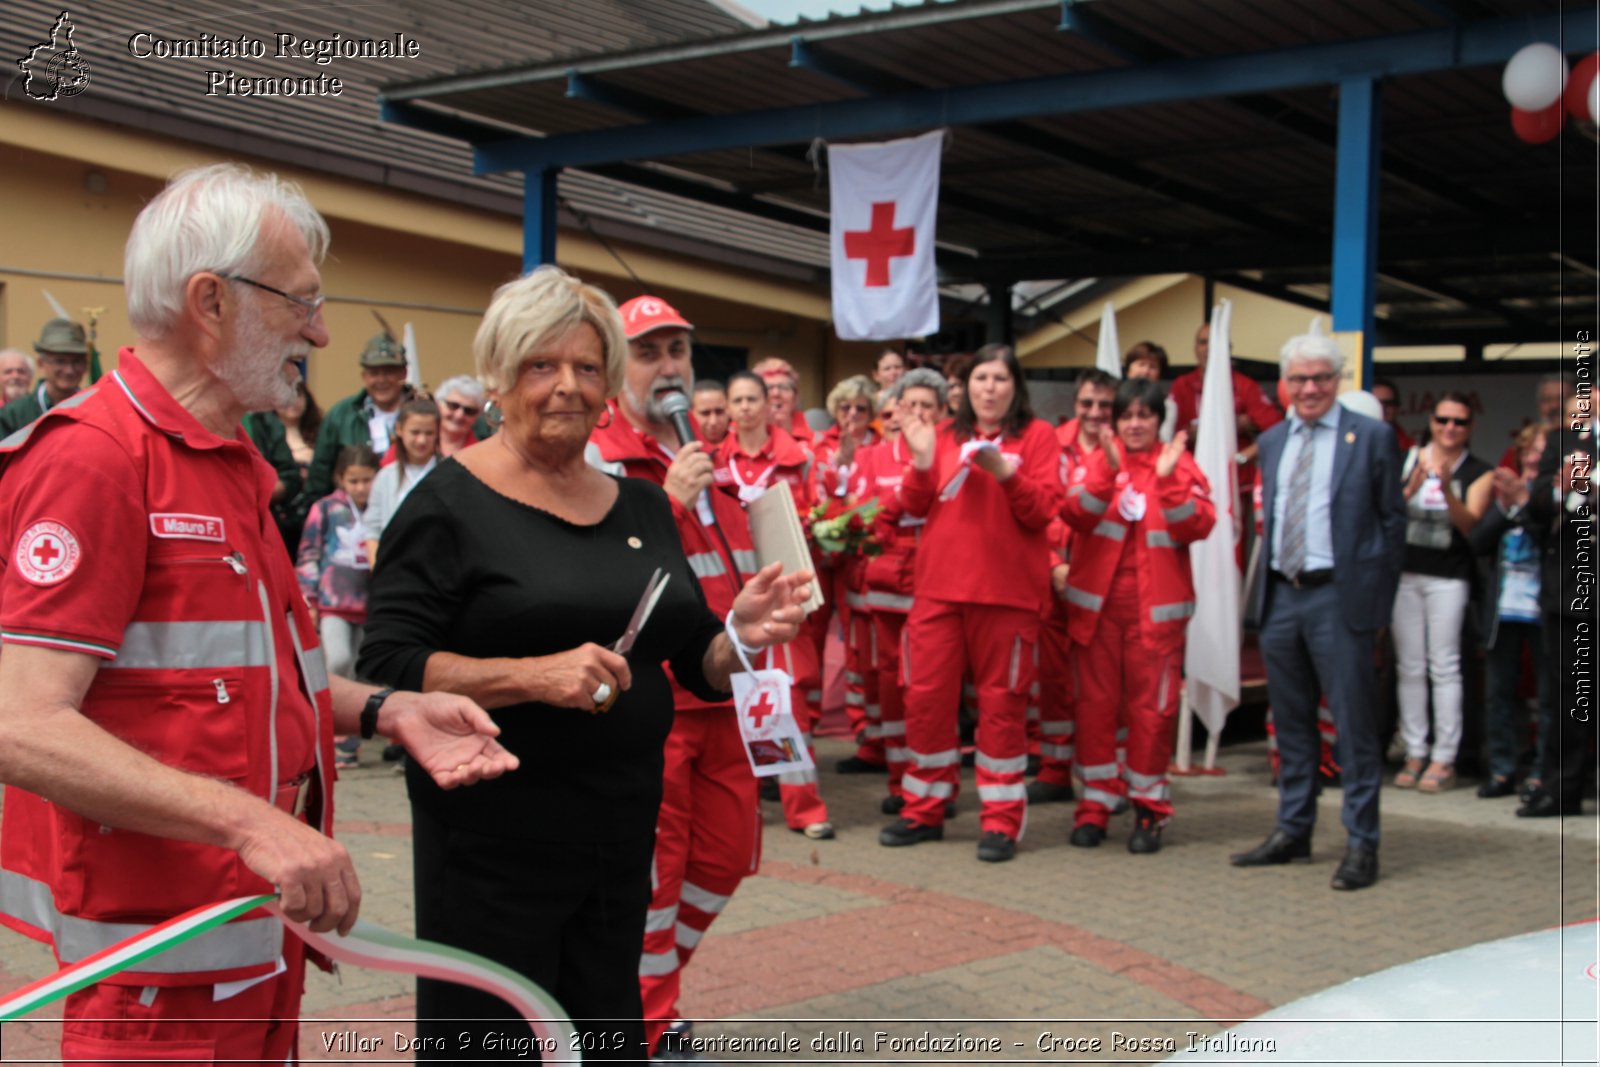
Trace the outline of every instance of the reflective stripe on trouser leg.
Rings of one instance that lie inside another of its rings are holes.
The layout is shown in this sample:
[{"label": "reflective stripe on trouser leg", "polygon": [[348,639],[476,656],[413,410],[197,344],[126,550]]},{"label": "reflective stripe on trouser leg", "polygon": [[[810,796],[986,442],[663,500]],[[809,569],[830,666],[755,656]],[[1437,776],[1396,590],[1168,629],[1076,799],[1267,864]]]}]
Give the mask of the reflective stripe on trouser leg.
[{"label": "reflective stripe on trouser leg", "polygon": [[1130,646],[1124,669],[1129,730],[1125,776],[1130,800],[1164,819],[1172,814],[1172,806],[1167,774],[1173,753],[1181,689],[1182,648],[1173,653],[1159,654],[1135,639]]},{"label": "reflective stripe on trouser leg", "polygon": [[1022,836],[1026,811],[1025,791],[1027,695],[1034,681],[1039,617],[1035,612],[984,605],[967,607],[963,628],[971,657],[971,668],[977,692],[978,722],[975,778],[982,805],[980,831],[997,831],[1018,840]]},{"label": "reflective stripe on trouser leg", "polygon": [[945,801],[954,798],[959,781],[958,695],[967,656],[960,605],[927,597],[918,597],[905,626],[903,648],[903,672],[907,681],[905,700],[906,745],[912,761],[900,784],[907,801],[902,816],[921,825],[943,825]]},{"label": "reflective stripe on trouser leg", "polygon": [[846,678],[853,695],[859,696],[864,717],[862,729],[864,733],[856,752],[856,757],[873,764],[882,765],[886,763],[885,744],[882,733],[880,693],[880,685],[873,652],[874,628],[872,613],[862,608],[852,610],[848,628],[847,665]]},{"label": "reflective stripe on trouser leg", "polygon": [[1076,653],[1067,632],[1065,619],[1051,616],[1040,627],[1039,650],[1039,683],[1040,699],[1039,752],[1041,759],[1037,781],[1067,787],[1072,784],[1072,766],[1074,758],[1075,700],[1070,667],[1072,658]]},{"label": "reflective stripe on trouser leg", "polygon": [[1074,816],[1075,825],[1089,824],[1105,828],[1111,811],[1121,803],[1126,794],[1126,783],[1121,779],[1117,740],[1117,722],[1122,700],[1122,681],[1128,634],[1109,615],[1102,614],[1090,644],[1076,650],[1069,667],[1077,696],[1075,741],[1078,775],[1083,784]]},{"label": "reflective stripe on trouser leg", "polygon": [[878,696],[881,713],[880,728],[889,775],[888,787],[890,795],[899,795],[901,782],[910,757],[905,741],[906,735],[904,693],[900,677],[900,648],[906,620],[905,614],[875,610],[872,615],[877,653]]},{"label": "reflective stripe on trouser leg", "polygon": [[[820,795],[815,767],[806,770],[782,773],[778,777],[780,797],[786,824],[791,829],[800,830],[811,824],[828,821],[827,808]],[[808,715],[802,727],[802,737],[815,762],[815,753],[809,726],[812,717]],[[792,702],[799,702],[801,695],[797,686],[792,692]]]}]

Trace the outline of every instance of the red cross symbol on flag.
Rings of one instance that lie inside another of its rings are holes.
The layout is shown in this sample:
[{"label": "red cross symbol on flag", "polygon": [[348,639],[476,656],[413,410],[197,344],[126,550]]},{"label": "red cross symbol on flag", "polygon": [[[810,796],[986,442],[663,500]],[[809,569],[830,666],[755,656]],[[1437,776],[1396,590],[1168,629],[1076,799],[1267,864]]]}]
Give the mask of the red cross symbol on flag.
[{"label": "red cross symbol on flag", "polygon": [[748,706],[747,711],[753,721],[755,727],[760,728],[765,717],[776,713],[777,709],[771,699],[770,691],[763,689],[758,692],[758,698]]},{"label": "red cross symbol on flag", "polygon": [[866,259],[865,286],[870,287],[885,287],[890,285],[890,262],[892,258],[912,256],[915,251],[915,230],[911,227],[895,228],[894,223],[896,205],[892,202],[877,202],[872,205],[870,229],[863,231],[844,231],[844,243],[847,259]]},{"label": "red cross symbol on flag", "polygon": [[834,333],[842,340],[883,340],[926,335],[939,331],[939,293],[935,254],[940,155],[945,132],[938,129],[922,136],[879,144],[829,145],[828,152],[831,226],[830,236]]}]

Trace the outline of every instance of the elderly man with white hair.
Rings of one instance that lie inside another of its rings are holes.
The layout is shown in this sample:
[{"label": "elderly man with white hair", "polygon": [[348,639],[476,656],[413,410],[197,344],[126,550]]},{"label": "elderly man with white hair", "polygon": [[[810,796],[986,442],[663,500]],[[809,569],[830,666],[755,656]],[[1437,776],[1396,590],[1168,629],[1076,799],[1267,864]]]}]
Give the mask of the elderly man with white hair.
[{"label": "elderly man with white hair", "polygon": [[8,348],[0,351],[0,404],[8,403],[27,394],[32,386],[36,372],[36,367],[33,357],[19,349]]},{"label": "elderly man with white hair", "polygon": [[1234,866],[1251,867],[1310,860],[1317,795],[1319,697],[1326,692],[1338,729],[1339,758],[1343,769],[1343,821],[1348,834],[1347,850],[1330,883],[1336,891],[1370,887],[1378,877],[1379,809],[1382,763],[1372,668],[1377,631],[1389,621],[1399,581],[1406,521],[1392,427],[1336,404],[1343,356],[1315,322],[1310,333],[1289,339],[1281,351],[1281,373],[1291,401],[1290,417],[1259,438],[1268,578],[1260,587],[1261,643],[1282,762],[1276,827],[1259,847],[1231,856]]},{"label": "elderly man with white hair", "polygon": [[[8,561],[0,577],[0,781],[6,784],[0,851],[0,923],[50,944],[68,965],[195,908],[243,896],[275,893],[283,916],[319,931],[349,932],[358,915],[362,891],[348,851],[332,840],[333,733],[383,733],[400,741],[441,787],[452,788],[516,768],[486,713],[466,697],[399,692],[327,676],[312,623],[267,504],[277,479],[240,427],[243,414],[284,405],[294,396],[294,362],[328,343],[317,264],[329,240],[323,220],[295,186],[221,164],[181,174],[138,215],[126,247],[128,316],[139,337],[106,380],[57,404],[0,448],[0,536]],[[306,950],[276,915],[257,910],[67,996],[61,1058],[72,1063],[160,1059],[293,1061]]]}]

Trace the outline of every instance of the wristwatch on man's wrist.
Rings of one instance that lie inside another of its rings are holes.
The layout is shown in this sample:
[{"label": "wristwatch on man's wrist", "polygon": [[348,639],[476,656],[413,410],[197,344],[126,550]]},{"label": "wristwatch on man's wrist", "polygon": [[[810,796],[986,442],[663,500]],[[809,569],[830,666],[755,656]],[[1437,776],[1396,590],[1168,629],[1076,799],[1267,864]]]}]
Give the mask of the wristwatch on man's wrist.
[{"label": "wristwatch on man's wrist", "polygon": [[368,698],[360,715],[359,726],[359,731],[361,739],[371,739],[376,732],[379,710],[386,699],[395,692],[393,688],[383,688],[372,693]]}]

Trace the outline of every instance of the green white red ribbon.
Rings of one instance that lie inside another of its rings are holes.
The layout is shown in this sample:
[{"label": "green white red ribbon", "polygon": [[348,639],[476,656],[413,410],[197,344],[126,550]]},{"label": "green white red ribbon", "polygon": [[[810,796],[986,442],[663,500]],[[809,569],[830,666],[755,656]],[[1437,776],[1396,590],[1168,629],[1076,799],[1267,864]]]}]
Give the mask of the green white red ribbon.
[{"label": "green white red ribbon", "polygon": [[[338,961],[365,968],[455,982],[499,996],[519,1012],[546,1049],[574,1050],[574,1027],[558,1003],[536,983],[509,968],[478,955],[441,944],[411,938],[360,920],[348,936],[318,934],[301,924],[284,919],[285,926],[313,948]],[[262,906],[282,916],[273,895],[255,895],[202,906],[147,929],[0,998],[0,1022],[11,1021],[131,967]],[[565,1062],[578,1062],[575,1050]]]}]

